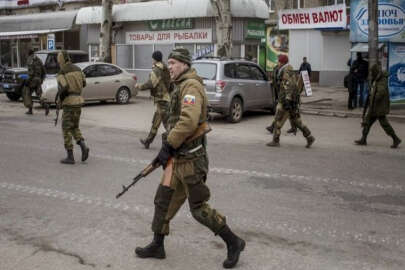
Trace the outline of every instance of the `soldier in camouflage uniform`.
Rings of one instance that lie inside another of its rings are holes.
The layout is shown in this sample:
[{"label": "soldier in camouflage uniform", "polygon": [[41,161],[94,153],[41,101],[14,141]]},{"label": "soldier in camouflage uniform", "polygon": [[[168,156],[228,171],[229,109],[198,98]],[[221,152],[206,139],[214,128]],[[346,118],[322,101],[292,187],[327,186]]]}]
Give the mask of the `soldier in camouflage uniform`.
[{"label": "soldier in camouflage uniform", "polygon": [[381,126],[387,134],[393,139],[393,143],[390,148],[397,148],[401,141],[396,134],[389,122],[386,116],[390,110],[390,100],[388,86],[388,76],[387,72],[382,72],[380,64],[374,64],[371,69],[372,84],[370,94],[367,99],[364,110],[365,115],[362,122],[363,130],[361,139],[355,141],[355,144],[360,145],[367,145],[367,136],[369,132],[371,127],[378,118]]},{"label": "soldier in camouflage uniform", "polygon": [[58,54],[57,58],[60,68],[60,70],[57,76],[58,87],[57,100],[57,106],[62,106],[63,111],[62,120],[62,128],[65,148],[67,152],[67,157],[61,160],[61,163],[66,164],[74,164],[75,162],[73,154],[73,149],[72,136],[81,148],[82,155],[80,160],[85,161],[88,157],[89,153],[89,149],[86,145],[83,137],[79,128],[79,124],[81,112],[81,108],[84,102],[82,95],[82,90],[86,85],[85,75],[84,74],[79,67],[71,63],[69,56],[66,51],[62,51]]},{"label": "soldier in camouflage uniform", "polygon": [[280,71],[278,72],[282,74],[280,85],[279,100],[277,107],[275,118],[275,127],[273,137],[273,141],[267,144],[267,146],[274,147],[280,146],[279,140],[282,128],[288,117],[295,126],[303,132],[303,134],[307,141],[306,147],[308,148],[314,143],[315,139],[311,134],[310,130],[304,125],[301,119],[299,112],[299,99],[302,89],[302,80],[298,79],[296,74],[293,70],[292,66],[288,64],[288,57],[286,63],[280,67]]},{"label": "soldier in camouflage uniform", "polygon": [[153,64],[152,71],[149,76],[149,80],[143,84],[137,84],[135,87],[142,91],[150,89],[151,95],[154,99],[155,109],[154,115],[152,121],[152,126],[148,136],[146,139],[140,139],[140,141],[147,150],[150,144],[152,143],[158,131],[159,127],[162,121],[165,129],[167,130],[167,124],[169,105],[170,98],[169,93],[170,79],[170,75],[167,67],[162,61],[162,54],[160,51],[156,51],[152,54]]},{"label": "soldier in camouflage uniform", "polygon": [[33,50],[31,48],[28,53],[27,66],[28,64],[28,79],[24,82],[24,86],[22,91],[24,106],[29,109],[25,114],[33,114],[32,108],[33,110],[32,93],[35,92],[40,99],[40,101],[43,105],[45,109],[45,115],[49,115],[49,105],[43,102],[42,95],[42,90],[41,86],[44,79],[46,75],[46,71],[43,64],[39,58],[35,55]]},{"label": "soldier in camouflage uniform", "polygon": [[[288,58],[286,55],[280,54],[278,58],[278,64],[274,69],[272,75],[273,80],[272,87],[273,85],[275,91],[276,101],[278,103],[280,89],[281,79],[283,75],[283,70],[284,69],[280,68],[288,62]],[[288,133],[292,133],[296,136],[297,129],[294,125],[290,118],[289,120],[291,127],[287,132]],[[271,133],[275,132],[274,131],[275,121],[275,117],[271,125],[265,128]]]},{"label": "soldier in camouflage uniform", "polygon": [[166,140],[163,140],[162,147],[154,162],[159,162],[165,169],[164,175],[155,195],[155,211],[152,226],[154,237],[153,241],[144,248],[137,247],[135,253],[142,258],[165,258],[164,237],[169,234],[169,223],[187,198],[192,215],[198,222],[207,227],[216,235],[220,236],[226,243],[228,251],[227,259],[223,262],[223,267],[228,268],[234,267],[238,261],[239,257],[245,246],[245,241],[234,234],[227,225],[225,217],[209,206],[210,191],[206,184],[208,169],[208,159],[206,151],[206,136],[201,136],[191,141],[186,140],[196,133],[199,126],[207,121],[207,99],[202,80],[190,66],[191,58],[187,49],[177,48],[170,53],[168,63],[173,86],[171,97],[169,121],[169,128]]}]

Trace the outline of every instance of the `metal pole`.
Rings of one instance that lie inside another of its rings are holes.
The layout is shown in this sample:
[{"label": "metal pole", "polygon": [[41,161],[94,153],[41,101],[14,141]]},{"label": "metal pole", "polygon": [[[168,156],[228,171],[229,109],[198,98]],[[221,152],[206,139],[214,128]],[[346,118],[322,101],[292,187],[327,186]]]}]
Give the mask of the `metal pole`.
[{"label": "metal pole", "polygon": [[[369,57],[369,74],[371,74],[371,67],[379,61],[378,48],[378,0],[369,0],[368,3],[368,21],[369,25],[368,38],[368,43],[369,47],[368,51]],[[369,75],[369,85],[371,85],[371,80]]]}]

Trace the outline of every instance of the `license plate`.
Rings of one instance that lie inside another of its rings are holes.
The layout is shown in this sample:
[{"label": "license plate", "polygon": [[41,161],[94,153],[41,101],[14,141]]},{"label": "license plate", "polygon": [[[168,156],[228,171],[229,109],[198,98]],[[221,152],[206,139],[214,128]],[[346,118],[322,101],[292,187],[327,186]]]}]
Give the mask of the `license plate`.
[{"label": "license plate", "polygon": [[9,84],[3,84],[3,88],[10,88]]}]

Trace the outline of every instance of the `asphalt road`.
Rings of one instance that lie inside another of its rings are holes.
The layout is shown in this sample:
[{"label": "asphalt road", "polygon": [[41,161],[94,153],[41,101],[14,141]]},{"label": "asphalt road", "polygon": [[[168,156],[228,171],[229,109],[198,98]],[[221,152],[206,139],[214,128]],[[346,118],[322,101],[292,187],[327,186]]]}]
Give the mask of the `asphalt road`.
[{"label": "asphalt road", "polygon": [[[207,181],[212,193],[210,204],[226,216],[229,226],[248,243],[236,269],[289,269],[293,270],[306,269],[399,269],[405,269],[405,146],[395,150],[389,148],[391,141],[377,124],[373,128],[366,148],[353,145],[353,140],[360,136],[360,120],[303,115],[304,119],[317,139],[312,149],[306,149],[304,139],[300,133],[295,136],[285,134],[285,127],[281,139],[282,147],[274,149],[264,146],[271,138],[263,128],[274,118],[266,112],[250,113],[240,124],[229,124],[219,117],[212,121],[213,130],[208,136],[208,149],[211,170]],[[189,213],[186,203],[171,224],[171,234],[165,241],[167,256],[166,260],[142,260],[134,256],[134,247],[148,244],[152,237],[150,225],[153,214],[153,199],[161,174],[160,169],[141,181],[119,200],[114,197],[158,152],[160,144],[157,139],[149,150],[143,149],[137,140],[147,134],[153,110],[150,99],[137,98],[130,105],[98,104],[85,106],[83,110],[82,131],[91,149],[89,160],[85,163],[78,162],[73,166],[59,164],[59,159],[65,156],[60,126],[53,128],[54,111],[46,118],[41,108],[35,108],[33,116],[26,116],[22,104],[8,102],[4,95],[0,95],[0,270],[11,270],[138,269],[222,269],[222,262],[226,255],[226,249],[221,239],[197,223]],[[405,139],[405,123],[391,122],[401,138]],[[76,160],[80,159],[79,149],[76,145]]]}]

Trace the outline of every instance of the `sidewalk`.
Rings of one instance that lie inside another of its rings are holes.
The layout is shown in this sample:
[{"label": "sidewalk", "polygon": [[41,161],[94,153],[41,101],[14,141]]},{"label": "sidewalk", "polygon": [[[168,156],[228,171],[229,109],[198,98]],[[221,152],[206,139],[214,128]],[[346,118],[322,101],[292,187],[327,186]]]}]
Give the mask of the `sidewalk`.
[{"label": "sidewalk", "polygon": [[[348,96],[348,92],[346,88],[340,87],[323,87],[316,85],[312,85],[312,89],[313,95],[309,97],[303,96],[301,99],[302,102],[301,111],[303,114],[307,114],[327,116],[346,118],[348,117],[361,118],[363,112],[363,108],[357,108],[352,110],[348,110],[347,105]],[[405,105],[395,105],[391,107],[390,113],[387,117],[390,119],[395,120],[405,121]]]}]

